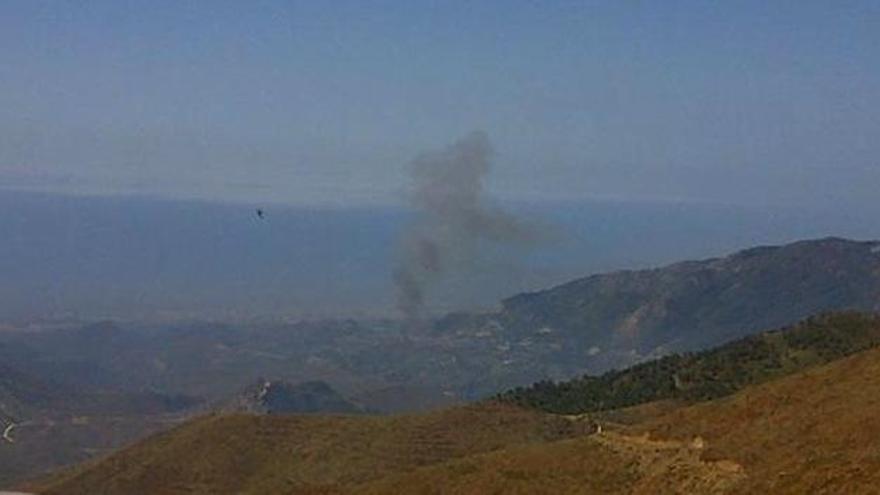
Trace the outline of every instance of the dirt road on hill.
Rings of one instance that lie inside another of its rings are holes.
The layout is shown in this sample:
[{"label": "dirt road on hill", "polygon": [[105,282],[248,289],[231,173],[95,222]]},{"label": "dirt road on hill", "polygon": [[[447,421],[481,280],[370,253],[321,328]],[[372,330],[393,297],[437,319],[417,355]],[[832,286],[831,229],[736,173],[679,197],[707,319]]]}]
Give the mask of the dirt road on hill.
[{"label": "dirt road on hill", "polygon": [[690,442],[667,440],[651,440],[648,435],[636,436],[623,434],[616,432],[604,432],[591,436],[595,441],[620,454],[632,458],[636,461],[636,469],[643,475],[634,488],[633,494],[647,495],[657,493],[683,493],[716,494],[729,493],[735,484],[746,476],[742,466],[730,460],[704,461],[701,456],[706,443],[699,437]]}]

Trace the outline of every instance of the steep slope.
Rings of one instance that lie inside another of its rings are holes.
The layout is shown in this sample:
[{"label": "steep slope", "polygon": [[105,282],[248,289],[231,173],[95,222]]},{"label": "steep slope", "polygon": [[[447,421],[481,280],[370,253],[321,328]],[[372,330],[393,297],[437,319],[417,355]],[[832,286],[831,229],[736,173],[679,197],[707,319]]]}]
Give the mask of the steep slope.
[{"label": "steep slope", "polygon": [[[161,328],[131,328],[107,323],[76,330],[6,332],[0,338],[20,351],[22,343],[32,347],[35,359],[17,357],[12,366],[16,371],[51,379],[65,379],[100,390],[79,412],[42,429],[20,428],[14,433],[23,440],[39,431],[42,448],[55,449],[52,439],[65,436],[56,429],[87,417],[91,426],[87,434],[78,427],[64,443],[63,456],[56,449],[40,452],[39,470],[102,452],[142,433],[166,425],[163,411],[178,409],[175,398],[137,392],[122,398],[111,390],[155,390],[166,393],[205,394],[215,401],[225,400],[257,376],[273,376],[293,383],[320,378],[334,384],[343,394],[378,410],[410,410],[479,399],[512,387],[541,380],[566,380],[584,373],[599,373],[674,352],[701,348],[767,328],[790,324],[815,311],[846,308],[876,309],[880,300],[880,243],[825,239],[749,250],[719,259],[681,263],[660,269],[596,275],[541,292],[511,297],[497,313],[452,315],[437,322],[432,331],[407,329],[404,323],[383,321],[333,321],[257,325],[245,328],[213,324],[191,324]],[[687,356],[654,362],[632,371],[581,381],[591,393],[576,390],[554,403],[521,402],[559,412],[594,411],[665,398],[690,400],[712,398],[846,354],[835,351],[829,354],[809,351],[810,343],[794,345],[781,355],[780,340],[759,340],[757,350],[770,352],[757,360],[720,359],[723,370],[700,365]],[[108,427],[109,414],[126,414],[148,407],[159,415],[147,423]],[[0,465],[9,466],[26,456],[0,449]],[[122,433],[110,441],[93,441],[103,430]],[[10,469],[0,470],[1,484]],[[847,353],[862,348],[843,346]]]},{"label": "steep slope", "polygon": [[825,239],[751,250],[712,260],[685,262],[658,269],[600,274],[536,293],[506,299],[503,309],[495,313],[451,315],[438,321],[431,332],[409,327],[404,323],[380,320],[338,320],[232,325],[193,323],[155,326],[109,323],[50,331],[0,332],[0,342],[33,349],[35,355],[14,365],[22,371],[90,386],[108,386],[201,396],[214,401],[227,400],[260,375],[294,383],[316,379],[330,382],[345,396],[354,397],[372,409],[397,412],[478,399],[512,387],[546,379],[568,379],[587,372],[595,374],[673,352],[701,349],[769,328],[784,326],[821,311],[847,309],[871,310],[880,304],[880,243]]},{"label": "steep slope", "polygon": [[454,493],[461,494],[500,493],[572,494],[609,493],[652,495],[674,493],[703,494],[729,494],[752,493],[800,494],[875,493],[880,483],[880,462],[876,440],[880,434],[880,349],[874,349],[746,389],[730,397],[674,409],[628,427],[608,425],[613,431],[561,441],[515,446],[487,454],[457,459],[351,487],[338,493]]},{"label": "steep slope", "polygon": [[369,494],[374,495],[394,493],[421,494],[449,493],[475,495],[488,493],[559,494],[589,494],[652,495],[672,493],[689,494],[726,494],[746,475],[740,465],[729,460],[707,461],[701,459],[702,449],[697,443],[668,440],[652,440],[646,437],[607,432],[602,434],[537,444],[519,445],[486,454],[470,456],[361,484],[340,489],[338,494]]},{"label": "steep slope", "polygon": [[468,330],[505,335],[507,339],[535,345],[548,342],[560,345],[560,359],[596,372],[630,363],[645,357],[669,352],[705,348],[764,329],[783,326],[823,311],[850,309],[870,311],[880,309],[880,243],[829,238],[795,243],[783,246],[752,248],[723,258],[684,262],[652,270],[626,271],[591,276],[543,291],[519,295],[505,300],[501,311],[491,315],[453,316],[438,323],[438,331],[457,332]]},{"label": "steep slope", "polygon": [[690,401],[711,399],[731,394],[740,389],[838,359],[842,357],[880,345],[880,316],[850,312],[819,315],[784,329],[752,335],[713,349],[693,354],[673,355],[618,371],[612,371],[599,376],[588,376],[560,383],[540,382],[526,388],[518,388],[499,395],[500,400],[556,413],[573,414],[615,409],[653,401],[672,399]]},{"label": "steep slope", "polygon": [[89,466],[60,475],[44,493],[82,494],[201,493],[314,493],[318,490],[328,491],[468,455],[497,450],[509,446],[570,437],[585,431],[585,424],[508,406],[487,404],[416,415],[385,417],[359,416],[265,416],[241,415],[205,417],[131,447]]},{"label": "steep slope", "polygon": [[749,475],[736,487],[739,493],[872,493],[880,484],[880,458],[877,454],[877,439],[880,434],[880,349],[873,349],[835,362],[745,390],[731,397],[674,411],[639,425],[637,429],[660,437],[687,439],[699,435],[708,443],[704,458],[730,458],[741,464]]},{"label": "steep slope", "polygon": [[124,444],[169,426],[169,422],[182,421],[187,409],[199,403],[188,397],[173,397],[151,392],[130,392],[115,390],[82,389],[44,379],[0,363],[0,489],[28,477],[61,466],[82,461],[96,454],[107,452]]},{"label": "steep slope", "polygon": [[730,396],[687,406],[643,406],[637,422],[628,425],[609,423],[611,415],[603,415],[604,431],[595,434],[592,420],[581,416],[557,416],[495,403],[416,415],[388,417],[350,416],[208,416],[154,437],[100,461],[58,475],[39,486],[30,487],[42,493],[281,493],[368,494],[391,493],[626,493],[637,494],[690,493],[698,494],[743,493],[867,493],[880,484],[880,456],[876,456],[876,439],[880,433],[880,349],[875,348],[757,385],[748,386]]}]

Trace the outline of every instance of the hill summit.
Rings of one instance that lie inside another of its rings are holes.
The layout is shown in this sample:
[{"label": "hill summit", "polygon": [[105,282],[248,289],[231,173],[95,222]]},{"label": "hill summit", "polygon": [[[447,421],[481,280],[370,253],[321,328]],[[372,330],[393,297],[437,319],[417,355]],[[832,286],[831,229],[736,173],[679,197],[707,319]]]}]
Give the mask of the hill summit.
[{"label": "hill summit", "polygon": [[675,354],[636,365],[626,369],[609,371],[599,376],[588,376],[558,383],[543,381],[526,388],[521,387],[499,395],[500,400],[555,413],[580,414],[621,408],[659,400],[701,401],[730,395],[743,388],[794,373],[848,356],[880,345],[880,316],[851,312],[819,314],[787,328],[755,334],[715,348],[696,353]]},{"label": "hill summit", "polygon": [[[672,493],[716,494],[751,493],[870,493],[880,480],[880,459],[876,454],[876,435],[880,430],[880,351],[875,347],[836,360],[810,359],[798,371],[757,384],[747,383],[733,395],[694,404],[643,403],[636,408],[586,417],[553,414],[492,402],[421,414],[386,416],[209,415],[153,437],[92,464],[60,473],[31,488],[46,494],[228,493],[345,494],[431,493],[641,494]],[[789,331],[786,357],[796,362],[805,350],[821,356],[825,347],[850,335],[855,343],[879,332],[876,319],[851,315],[807,321],[799,328],[767,334],[774,339]],[[723,351],[730,359],[713,360],[707,368],[722,371],[736,361],[737,352]],[[803,328],[831,331],[832,336],[813,348],[808,344],[817,334]],[[594,428],[588,419],[597,419],[604,428]]]},{"label": "hill summit", "polygon": [[695,261],[686,261],[654,269],[630,270],[588,276],[545,290],[517,295],[503,301],[500,311],[487,314],[454,314],[440,320],[435,327],[437,332],[501,340],[500,344],[512,344],[509,354],[526,354],[525,350],[546,350],[554,354],[554,366],[563,370],[579,369],[590,372],[601,372],[671,353],[704,349],[769,328],[778,328],[825,311],[855,310],[872,312],[880,310],[880,242],[826,238],[783,245],[751,248],[724,257]]},{"label": "hill summit", "polygon": [[246,388],[233,403],[230,408],[234,411],[264,414],[313,414],[317,413],[336,414],[357,414],[365,412],[364,408],[346,399],[328,384],[322,381],[310,381],[294,384],[282,381],[272,381],[260,378]]}]

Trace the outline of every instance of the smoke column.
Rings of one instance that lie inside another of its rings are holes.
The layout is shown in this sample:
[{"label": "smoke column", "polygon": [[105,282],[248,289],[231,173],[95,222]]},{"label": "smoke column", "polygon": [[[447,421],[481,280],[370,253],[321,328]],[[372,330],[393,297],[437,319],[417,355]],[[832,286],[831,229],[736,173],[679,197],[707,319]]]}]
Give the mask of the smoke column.
[{"label": "smoke column", "polygon": [[397,306],[408,319],[420,319],[425,302],[426,291],[432,283],[453,272],[468,269],[480,269],[473,262],[481,241],[497,243],[526,243],[534,238],[533,232],[514,217],[487,204],[482,183],[491,169],[492,148],[486,133],[479,131],[469,134],[445,149],[421,154],[411,162],[412,186],[410,202],[417,212],[417,217],[402,237],[399,257],[393,276],[397,292]]}]

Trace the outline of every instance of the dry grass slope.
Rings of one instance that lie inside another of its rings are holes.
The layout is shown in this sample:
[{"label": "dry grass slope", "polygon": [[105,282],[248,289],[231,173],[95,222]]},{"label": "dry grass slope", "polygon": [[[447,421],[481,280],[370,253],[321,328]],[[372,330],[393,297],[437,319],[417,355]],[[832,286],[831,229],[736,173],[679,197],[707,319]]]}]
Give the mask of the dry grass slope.
[{"label": "dry grass slope", "polygon": [[541,444],[520,445],[482,455],[468,457],[385,478],[338,492],[342,494],[375,495],[394,493],[479,495],[484,494],[543,494],[552,495],[609,494],[652,495],[665,493],[724,494],[744,476],[741,466],[731,461],[706,461],[701,458],[701,450],[688,442],[656,441],[645,438],[606,432],[602,434]]},{"label": "dry grass slope", "polygon": [[626,424],[608,424],[601,435],[584,435],[587,422],[494,404],[452,409],[428,414],[390,417],[292,417],[218,416],[204,418],[149,440],[99,462],[58,477],[45,493],[81,494],[200,493],[447,494],[573,494],[876,493],[880,481],[880,348],[744,390],[727,398],[689,406],[673,403],[654,404],[603,416],[605,420],[622,419]]},{"label": "dry grass slope", "polygon": [[577,435],[584,426],[561,418],[508,406],[490,404],[445,410],[434,413],[387,417],[304,416],[258,416],[242,415],[206,417],[150,439],[94,464],[60,475],[43,493],[74,494],[115,493],[131,495],[147,493],[311,493],[359,483],[468,455],[492,451],[514,445],[550,441]]},{"label": "dry grass slope", "polygon": [[637,480],[635,466],[629,458],[604,447],[587,436],[544,444],[520,445],[489,453],[462,458],[369,482],[338,492],[347,495],[380,495],[396,493],[416,494],[448,494],[471,495],[496,494],[544,494],[548,495],[603,494],[626,494]]},{"label": "dry grass slope", "polygon": [[388,478],[353,489],[351,493],[622,493],[645,494],[684,493],[692,494],[747,493],[797,494],[880,493],[880,384],[880,349],[874,349],[746,390],[727,398],[686,407],[666,403],[656,407],[645,406],[620,416],[636,422],[599,435],[510,448],[475,457],[470,457]]},{"label": "dry grass slope", "polygon": [[677,410],[639,425],[639,430],[666,437],[685,439],[700,435],[708,441],[705,458],[732,459],[743,465],[748,476],[737,485],[733,493],[829,493],[880,493],[880,361],[880,349],[874,349],[776,381],[748,389],[732,397]]}]

